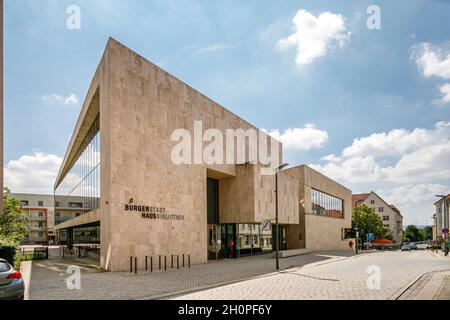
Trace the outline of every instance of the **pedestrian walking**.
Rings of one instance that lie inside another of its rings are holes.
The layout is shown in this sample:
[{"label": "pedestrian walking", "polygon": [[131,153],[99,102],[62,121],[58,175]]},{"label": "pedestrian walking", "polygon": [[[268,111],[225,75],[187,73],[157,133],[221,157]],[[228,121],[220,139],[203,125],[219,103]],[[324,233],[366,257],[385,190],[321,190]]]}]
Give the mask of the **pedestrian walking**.
[{"label": "pedestrian walking", "polygon": [[350,240],[349,243],[349,251],[353,251],[353,244],[354,244],[352,240]]}]

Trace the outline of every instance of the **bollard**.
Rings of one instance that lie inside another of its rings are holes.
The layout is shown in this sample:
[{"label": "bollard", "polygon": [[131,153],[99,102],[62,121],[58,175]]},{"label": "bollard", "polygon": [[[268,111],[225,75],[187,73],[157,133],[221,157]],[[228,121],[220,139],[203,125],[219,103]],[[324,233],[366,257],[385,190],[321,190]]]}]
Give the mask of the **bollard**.
[{"label": "bollard", "polygon": [[167,268],[167,259],[166,258],[168,257],[164,256],[164,269],[166,272]]},{"label": "bollard", "polygon": [[137,257],[135,257],[135,274],[137,274]]},{"label": "bollard", "polygon": [[173,260],[174,256],[172,253],[171,258],[171,266],[172,270],[174,266],[173,264]]},{"label": "bollard", "polygon": [[177,269],[179,269],[179,255],[177,255]]},{"label": "bollard", "polygon": [[134,271],[133,270],[132,264],[133,264],[132,258],[130,255],[130,272]]},{"label": "bollard", "polygon": [[150,257],[150,262],[151,266],[150,269],[151,267],[151,272],[153,272],[153,257]]},{"label": "bollard", "polygon": [[161,255],[159,255],[159,270],[161,270]]},{"label": "bollard", "polygon": [[145,256],[145,271],[148,271],[148,258],[149,257]]},{"label": "bollard", "polygon": [[185,254],[183,254],[182,257],[182,266],[184,269],[185,265]]},{"label": "bollard", "polygon": [[190,261],[190,253],[188,256],[188,263],[189,269],[191,264]]}]

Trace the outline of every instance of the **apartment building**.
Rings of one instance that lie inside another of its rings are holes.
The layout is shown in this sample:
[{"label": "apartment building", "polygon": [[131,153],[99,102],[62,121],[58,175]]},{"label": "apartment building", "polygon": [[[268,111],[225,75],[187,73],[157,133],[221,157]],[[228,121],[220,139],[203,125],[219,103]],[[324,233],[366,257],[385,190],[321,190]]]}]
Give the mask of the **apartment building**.
[{"label": "apartment building", "polygon": [[25,213],[28,217],[30,232],[28,236],[24,239],[23,244],[47,244],[52,242],[55,240],[54,219],[54,200],[53,195],[32,194],[20,193],[12,193],[11,196],[19,200],[21,204],[21,211]]},{"label": "apartment building", "polygon": [[379,215],[383,222],[383,225],[388,228],[392,232],[393,238],[396,243],[401,243],[403,240],[403,217],[399,209],[394,206],[389,204],[373,191],[372,192],[363,194],[356,194],[352,195],[352,208],[364,204],[373,209]]}]

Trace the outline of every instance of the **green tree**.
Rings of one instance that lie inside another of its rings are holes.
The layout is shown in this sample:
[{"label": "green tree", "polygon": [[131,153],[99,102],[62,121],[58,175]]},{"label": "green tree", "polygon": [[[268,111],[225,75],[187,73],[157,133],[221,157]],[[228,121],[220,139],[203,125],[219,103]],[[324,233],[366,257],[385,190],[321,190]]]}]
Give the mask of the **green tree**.
[{"label": "green tree", "polygon": [[11,196],[9,188],[4,188],[3,197],[3,202],[4,212],[0,216],[0,246],[9,246],[13,247],[18,246],[23,239],[29,234],[28,219],[27,215],[22,212],[20,208],[21,205],[19,200]]},{"label": "green tree", "polygon": [[427,226],[421,229],[420,228],[420,232],[422,236],[423,241],[430,240],[432,240],[433,236],[432,232],[432,228],[431,226]]},{"label": "green tree", "polygon": [[367,206],[363,204],[358,206],[353,209],[352,214],[352,228],[358,228],[359,232],[359,237],[362,239],[366,239],[368,233],[374,233],[376,239],[386,239],[393,240],[392,234],[388,228],[384,227],[382,222],[381,217],[376,214],[374,209]]},{"label": "green tree", "polygon": [[403,237],[405,241],[413,242],[417,242],[427,240],[432,238],[431,234],[431,227],[427,227],[430,228],[430,229],[424,230],[427,228],[423,229],[419,229],[414,225],[408,225],[406,228],[404,234],[403,232]]}]

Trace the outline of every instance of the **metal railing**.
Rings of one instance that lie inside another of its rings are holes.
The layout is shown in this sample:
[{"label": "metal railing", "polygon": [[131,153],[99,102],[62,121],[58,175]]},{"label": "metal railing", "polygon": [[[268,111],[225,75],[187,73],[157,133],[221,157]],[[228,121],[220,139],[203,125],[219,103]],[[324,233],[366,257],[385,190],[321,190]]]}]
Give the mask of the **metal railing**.
[{"label": "metal railing", "polygon": [[78,246],[69,247],[65,246],[62,246],[62,258],[69,258],[77,260],[80,260],[85,263],[88,264],[92,262],[96,263],[100,262],[100,245],[82,245]]},{"label": "metal railing", "polygon": [[[157,255],[155,260],[153,256],[144,256],[144,271],[148,271],[152,272],[157,269],[157,270],[162,271],[162,270],[167,271],[168,267],[168,256],[164,255]],[[170,257],[170,269],[180,269],[180,267],[185,268],[185,267],[190,268],[191,266],[191,255],[189,254],[176,255],[172,254]],[[130,261],[130,273],[134,273],[137,274],[139,269],[138,264],[138,257],[130,256],[129,263]]]},{"label": "metal railing", "polygon": [[37,248],[21,248],[16,254],[17,256],[22,258],[25,260],[35,260],[44,259],[48,260],[49,255],[49,251],[48,247],[41,247]]},{"label": "metal railing", "polygon": [[29,226],[30,231],[39,231],[43,232],[47,230],[46,227],[33,226]]},{"label": "metal railing", "polygon": [[66,216],[55,216],[55,221],[58,222],[64,222],[72,219],[76,217]]},{"label": "metal railing", "polygon": [[30,215],[29,217],[28,215],[28,220],[31,221],[46,221],[46,217],[42,216]]},{"label": "metal railing", "polygon": [[37,242],[45,242],[47,241],[46,237],[26,237],[22,242],[22,243]]}]

